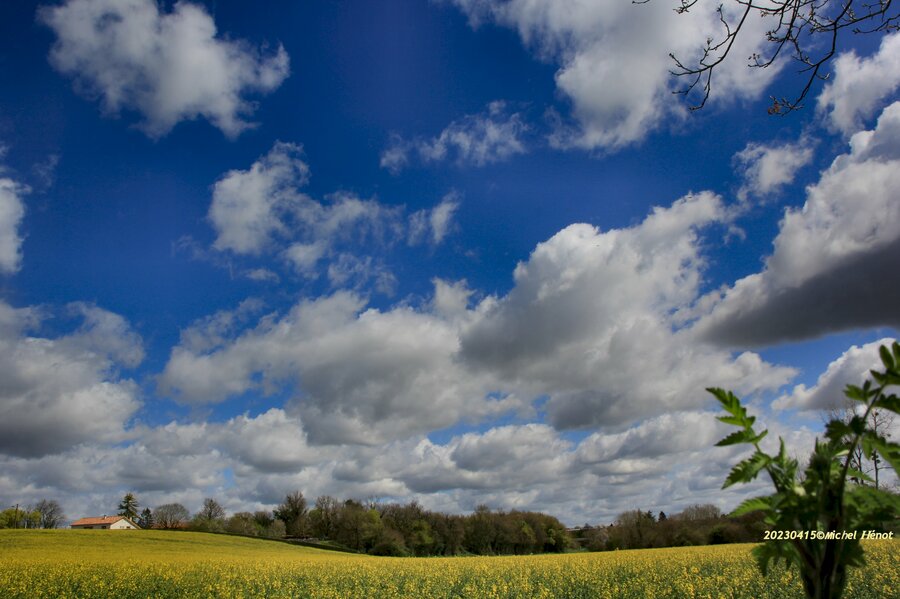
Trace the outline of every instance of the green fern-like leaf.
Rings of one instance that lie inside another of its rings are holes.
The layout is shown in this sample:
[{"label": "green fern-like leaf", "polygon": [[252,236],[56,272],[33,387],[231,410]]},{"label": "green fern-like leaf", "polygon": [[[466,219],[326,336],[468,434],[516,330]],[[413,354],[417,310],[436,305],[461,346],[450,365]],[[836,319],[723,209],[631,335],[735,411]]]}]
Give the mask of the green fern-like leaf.
[{"label": "green fern-like leaf", "polygon": [[769,495],[764,497],[756,497],[745,500],[734,510],[730,514],[730,516],[735,517],[754,512],[759,511],[767,512],[771,510],[772,499]]},{"label": "green fern-like leaf", "polygon": [[749,458],[740,462],[734,466],[726,479],[723,489],[729,487],[739,482],[749,482],[756,478],[760,471],[770,463],[771,457],[761,452],[756,452]]},{"label": "green fern-like leaf", "polygon": [[897,414],[900,414],[900,398],[893,394],[887,396],[883,395],[874,402],[874,407],[879,408],[886,409]]},{"label": "green fern-like leaf", "polygon": [[752,429],[743,429],[745,430],[736,431],[730,434],[718,442],[715,446],[726,446],[743,443],[752,443],[756,436]]}]

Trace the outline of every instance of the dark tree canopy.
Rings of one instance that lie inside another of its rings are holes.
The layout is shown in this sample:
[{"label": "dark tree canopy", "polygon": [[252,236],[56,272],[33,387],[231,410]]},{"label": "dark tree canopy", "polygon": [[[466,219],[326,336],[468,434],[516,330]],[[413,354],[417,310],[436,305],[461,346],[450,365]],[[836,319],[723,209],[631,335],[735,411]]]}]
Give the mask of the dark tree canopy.
[{"label": "dark tree canopy", "polygon": [[41,499],[32,509],[40,514],[40,524],[41,528],[50,529],[54,529],[59,527],[64,522],[66,518],[60,505],[56,500]]},{"label": "dark tree canopy", "polygon": [[134,493],[127,492],[118,506],[118,515],[134,520],[138,517],[138,509],[140,506]]},{"label": "dark tree canopy", "polygon": [[205,498],[200,511],[196,514],[192,523],[192,529],[210,532],[219,532],[224,529],[226,512],[224,508],[213,498]]},{"label": "dark tree canopy", "polygon": [[284,502],[277,507],[274,511],[274,517],[283,522],[289,536],[302,536],[306,530],[307,502],[302,492],[298,490],[288,494],[285,498]]},{"label": "dark tree canopy", "polygon": [[165,504],[158,507],[154,510],[152,515],[154,523],[157,527],[165,529],[175,529],[183,527],[189,519],[190,515],[189,511],[180,503],[174,503],[170,504]]},{"label": "dark tree canopy", "polygon": [[208,521],[223,520],[226,514],[225,509],[213,498],[206,498],[200,511],[197,515],[198,517]]},{"label": "dark tree canopy", "polygon": [[[689,78],[689,84],[676,92],[697,99],[692,109],[702,108],[708,99],[712,88],[712,75],[729,56],[748,19],[763,17],[770,19],[771,25],[766,34],[767,50],[749,57],[749,67],[766,69],[786,54],[792,57],[800,66],[802,88],[794,94],[772,99],[769,114],[783,114],[800,107],[815,82],[827,79],[826,65],[846,41],[841,38],[846,34],[885,33],[897,30],[900,10],[889,0],[731,0],[737,9],[734,17],[727,16],[722,4],[719,5],[718,12],[722,27],[721,37],[706,39],[699,61],[687,64],[671,53],[676,66],[673,74]],[[678,0],[677,14],[688,13],[700,0]]]},{"label": "dark tree canopy", "polygon": [[154,522],[153,514],[150,508],[145,508],[141,513],[137,522],[140,527],[144,529],[149,529],[153,528]]},{"label": "dark tree canopy", "polygon": [[[281,538],[285,536],[285,530],[284,523],[280,520],[274,518],[271,512],[265,511],[258,511],[254,513],[248,512],[239,512],[234,514],[224,522],[224,530],[229,533],[247,536],[252,536],[274,538]],[[196,529],[196,519],[194,528]]]}]

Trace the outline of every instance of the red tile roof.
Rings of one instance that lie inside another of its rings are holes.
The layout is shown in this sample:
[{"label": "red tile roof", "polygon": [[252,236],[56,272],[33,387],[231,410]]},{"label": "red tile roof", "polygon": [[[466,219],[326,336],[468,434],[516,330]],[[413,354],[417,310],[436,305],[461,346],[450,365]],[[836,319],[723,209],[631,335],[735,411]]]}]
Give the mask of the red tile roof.
[{"label": "red tile roof", "polygon": [[110,525],[124,519],[134,526],[137,526],[127,518],[120,516],[104,516],[102,517],[88,517],[82,518],[72,523],[72,526],[99,525]]}]

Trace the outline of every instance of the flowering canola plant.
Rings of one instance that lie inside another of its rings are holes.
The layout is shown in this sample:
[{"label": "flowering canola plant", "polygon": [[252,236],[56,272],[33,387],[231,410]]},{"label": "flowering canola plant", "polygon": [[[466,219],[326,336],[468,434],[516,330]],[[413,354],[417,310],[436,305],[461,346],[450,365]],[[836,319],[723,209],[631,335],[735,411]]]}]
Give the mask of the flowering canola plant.
[{"label": "flowering canola plant", "polygon": [[[377,598],[645,598],[782,598],[803,596],[797,571],[774,567],[765,578],[760,575],[751,556],[752,544],[534,556],[433,558],[385,558],[330,552],[269,541],[200,533],[152,531],[32,531],[0,530],[0,598],[134,598],[203,597],[232,598],[255,597],[305,597],[326,599]],[[899,595],[900,587],[899,541],[887,540],[866,542],[867,567],[853,571],[845,597],[874,599]]]}]

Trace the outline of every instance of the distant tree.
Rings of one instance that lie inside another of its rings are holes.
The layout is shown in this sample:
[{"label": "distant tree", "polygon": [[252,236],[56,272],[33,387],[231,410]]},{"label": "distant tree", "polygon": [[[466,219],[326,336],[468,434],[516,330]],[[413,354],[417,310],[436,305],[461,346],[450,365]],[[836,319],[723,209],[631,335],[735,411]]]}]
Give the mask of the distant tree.
[{"label": "distant tree", "polygon": [[152,514],[153,521],[158,528],[167,529],[178,529],[183,527],[190,517],[189,511],[180,503],[172,503],[160,506],[155,509]]},{"label": "distant tree", "polygon": [[517,522],[510,518],[503,512],[497,512],[493,514],[494,528],[495,533],[492,551],[497,554],[510,554],[515,552],[518,529]]},{"label": "distant tree", "polygon": [[412,533],[409,544],[415,555],[428,555],[434,542],[434,539],[430,525],[423,517],[413,522]]},{"label": "distant tree", "polygon": [[259,536],[260,529],[252,513],[248,512],[239,512],[234,514],[226,521],[225,528],[228,533],[252,536]]},{"label": "distant tree", "polygon": [[41,528],[41,513],[35,509],[31,508],[24,511],[21,526],[22,527],[30,529],[34,529]]},{"label": "distant tree", "polygon": [[366,515],[366,511],[359,501],[348,499],[341,505],[338,515],[335,527],[334,539],[340,543],[348,547],[358,551],[362,550],[364,546],[363,541]]},{"label": "distant tree", "polygon": [[308,513],[308,521],[310,530],[314,536],[318,538],[329,539],[334,538],[340,507],[338,500],[330,496],[319,496],[316,501],[314,509]]},{"label": "distant tree", "polygon": [[191,523],[191,529],[206,532],[220,532],[224,529],[225,519],[225,510],[214,498],[206,498],[201,509],[195,516]]},{"label": "distant tree", "polygon": [[432,530],[434,542],[432,545],[431,554],[436,555],[456,555],[462,552],[465,535],[465,520],[462,516],[428,512],[423,515],[428,522]]},{"label": "distant tree", "polygon": [[16,506],[7,509],[0,512],[0,528],[40,528],[40,513],[35,510]]},{"label": "distant tree", "polygon": [[[877,489],[881,487],[881,474],[886,466],[876,450],[870,448],[868,452],[863,448],[862,444],[857,444],[852,453],[848,456],[850,469],[861,474],[848,477],[853,483],[873,486]],[[868,425],[872,432],[890,440],[895,417],[889,410],[874,408],[868,413]],[[825,421],[826,426],[829,420],[836,420],[848,424],[858,415],[856,411],[857,403],[848,398],[842,407],[828,411]]]},{"label": "distant tree", "polygon": [[269,531],[276,522],[281,522],[281,520],[276,519],[272,512],[264,510],[258,510],[253,513],[253,520],[256,524],[260,536],[268,536]]},{"label": "distant tree", "polygon": [[638,510],[631,510],[619,514],[616,519],[614,531],[611,535],[614,546],[622,548],[643,548],[652,547],[656,541],[656,523],[651,513]]},{"label": "distant tree", "polygon": [[303,536],[306,532],[307,503],[301,491],[297,490],[287,495],[282,503],[274,511],[275,518],[282,521],[289,536]]},{"label": "distant tree", "polygon": [[66,518],[60,505],[56,500],[52,500],[42,499],[34,506],[33,510],[37,511],[40,515],[40,519],[39,524],[41,528],[48,529],[53,529],[57,528],[64,522]]},{"label": "distant tree", "polygon": [[716,520],[722,517],[722,512],[718,507],[712,504],[695,504],[687,507],[681,512],[673,517],[680,520],[691,521]]},{"label": "distant tree", "polygon": [[495,527],[493,515],[489,507],[483,504],[477,506],[474,513],[466,520],[465,548],[471,553],[483,555],[493,553],[493,544],[495,536]]},{"label": "distant tree", "polygon": [[282,520],[274,519],[268,528],[262,531],[262,536],[270,538],[281,539],[286,536],[286,529]]},{"label": "distant tree", "polygon": [[145,508],[141,513],[138,519],[137,524],[143,529],[149,529],[153,528],[154,520],[152,512],[149,508]]},{"label": "distant tree", "polygon": [[673,518],[669,521],[674,525],[665,531],[671,533],[671,537],[666,540],[667,544],[673,546],[691,546],[702,545],[707,541],[708,536],[696,522],[686,521],[678,521]]},{"label": "distant tree", "polygon": [[285,530],[283,522],[274,518],[271,512],[261,510],[253,513],[247,512],[239,512],[234,514],[224,522],[223,527],[226,532],[233,534],[273,538],[281,538],[285,536]]},{"label": "distant tree", "polygon": [[660,511],[657,520],[659,522],[663,522],[667,520],[667,516],[664,511]]},{"label": "distant tree", "polygon": [[734,543],[742,541],[742,530],[741,526],[734,522],[726,522],[714,525],[708,534],[707,539],[708,544],[715,545],[715,544]]},{"label": "distant tree", "polygon": [[205,498],[203,504],[203,505],[198,515],[204,519],[212,521],[213,520],[220,520],[225,518],[226,513],[223,507],[213,498]]},{"label": "distant tree", "polygon": [[134,520],[137,519],[138,515],[139,504],[136,497],[133,492],[127,492],[124,496],[118,507],[118,515]]},{"label": "distant tree", "polygon": [[372,549],[382,536],[384,526],[379,513],[374,507],[364,508],[365,512],[362,522],[362,529],[361,533],[362,543],[362,549],[368,552]]},{"label": "distant tree", "polygon": [[440,514],[445,521],[444,534],[444,555],[456,555],[462,552],[465,538],[465,520],[462,516]]},{"label": "distant tree", "polygon": [[560,553],[569,549],[572,544],[572,540],[564,524],[555,517],[545,514],[538,514],[543,527],[546,540],[542,551],[551,551]]},{"label": "distant tree", "polygon": [[374,555],[401,557],[409,556],[409,553],[402,535],[394,529],[384,527],[379,537],[369,552]]},{"label": "distant tree", "polygon": [[531,525],[526,520],[520,520],[516,528],[515,547],[514,552],[517,554],[526,554],[534,552],[536,544],[537,536]]},{"label": "distant tree", "polygon": [[599,526],[597,527],[587,529],[585,533],[585,548],[591,551],[600,551],[608,549],[609,535],[608,528]]},{"label": "distant tree", "polygon": [[426,512],[415,500],[407,504],[399,504],[395,503],[383,505],[380,507],[384,523],[404,535],[408,546],[413,529],[414,522],[425,517]]}]

